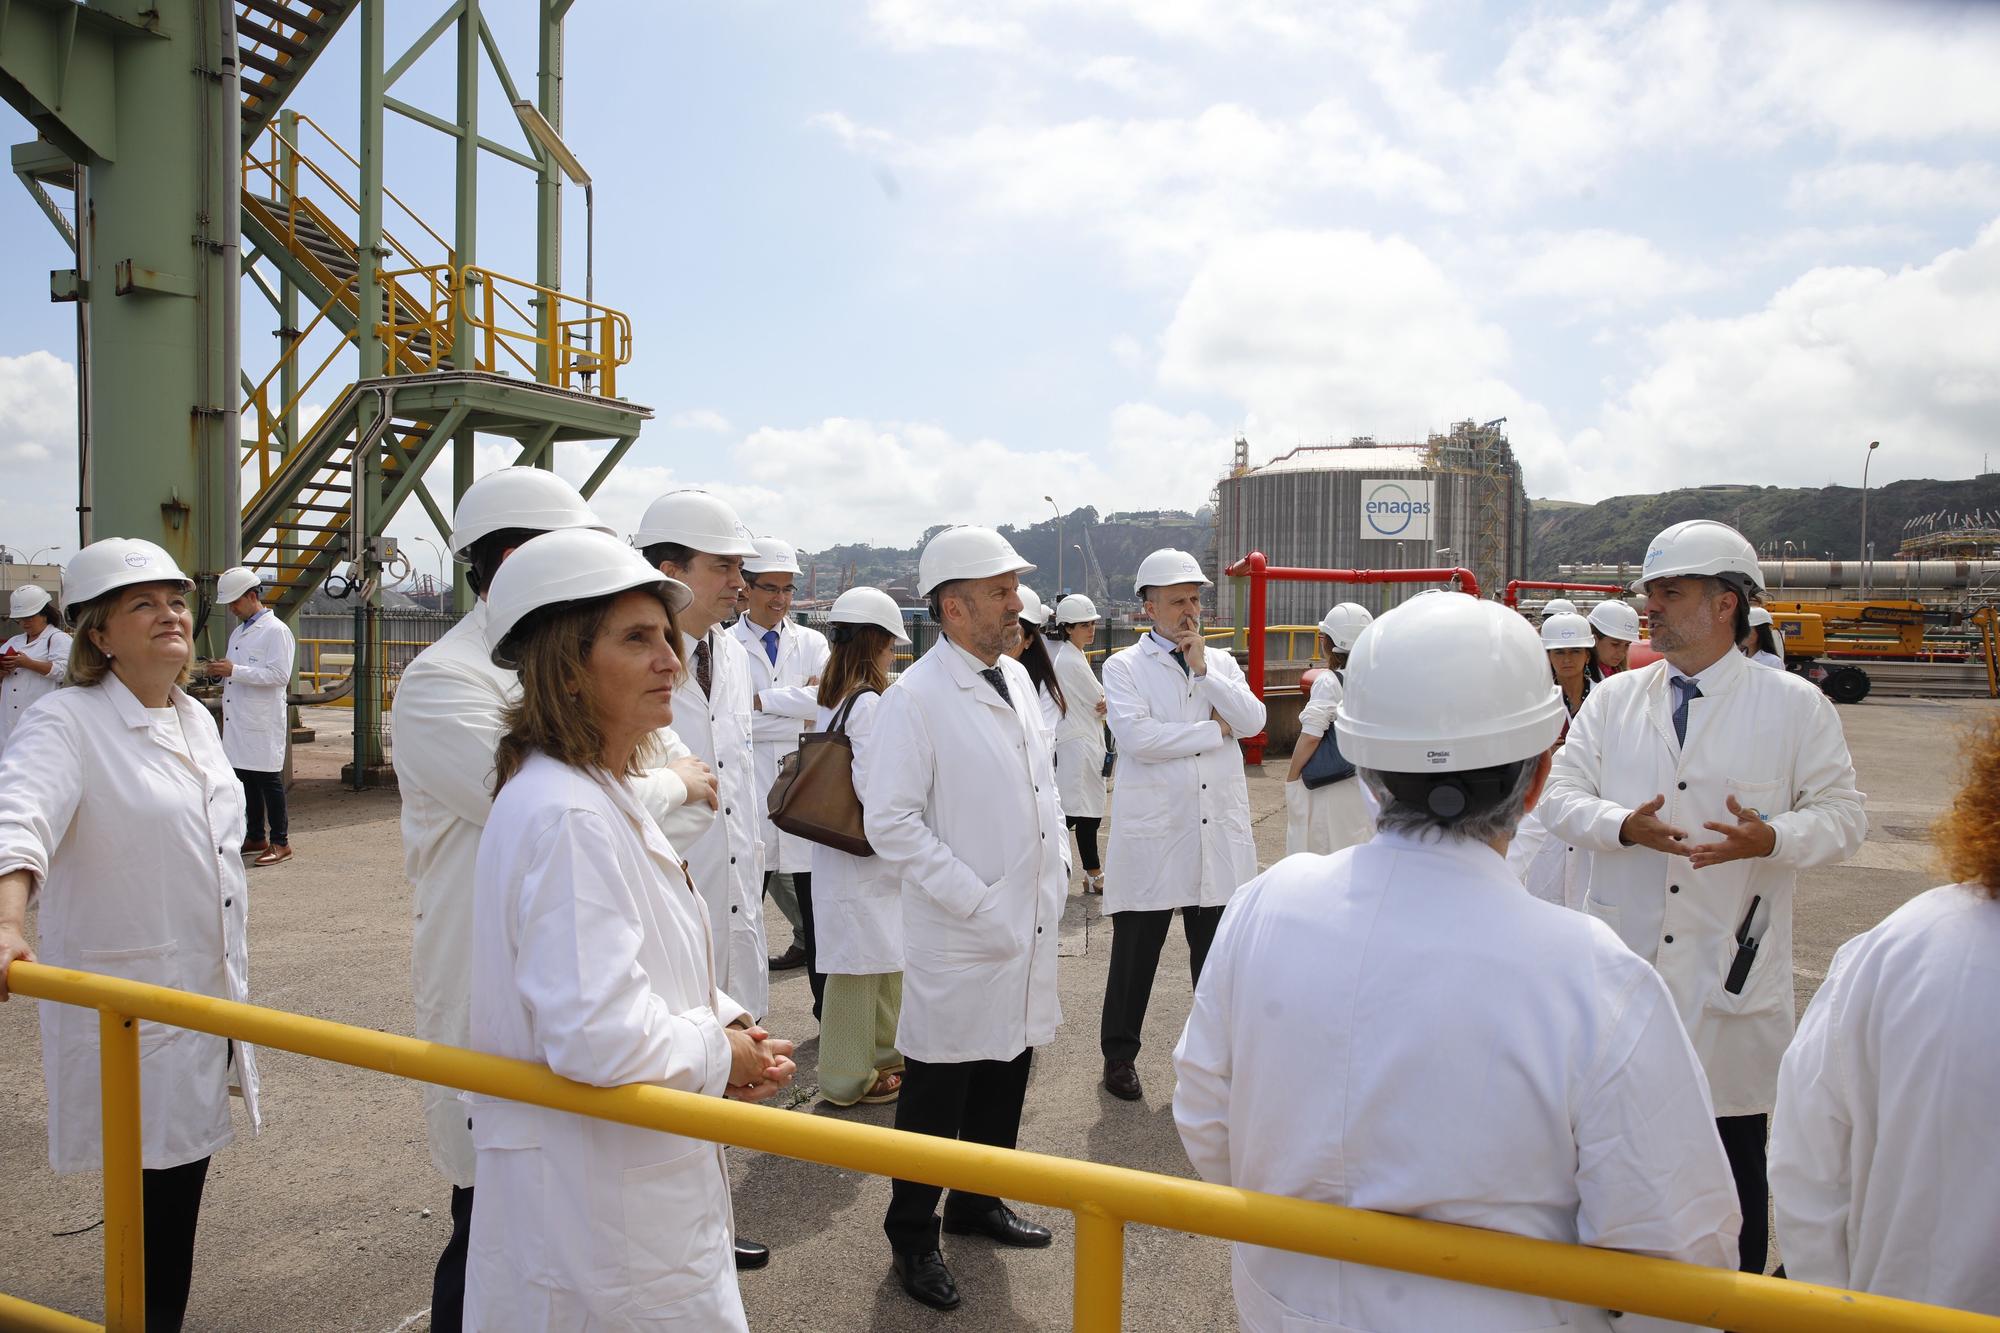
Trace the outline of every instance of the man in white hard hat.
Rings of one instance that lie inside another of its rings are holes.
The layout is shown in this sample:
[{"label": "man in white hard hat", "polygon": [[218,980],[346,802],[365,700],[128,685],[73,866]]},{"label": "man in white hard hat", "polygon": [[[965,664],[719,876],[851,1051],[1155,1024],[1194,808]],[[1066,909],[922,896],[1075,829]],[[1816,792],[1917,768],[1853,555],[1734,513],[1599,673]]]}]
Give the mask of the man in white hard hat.
[{"label": "man in white hard hat", "polygon": [[[1238,891],[1215,937],[1176,1056],[1175,1123],[1201,1177],[1240,1188],[1717,1266],[1733,1262],[1738,1221],[1734,1192],[1698,1064],[1662,980],[1600,923],[1523,894],[1503,860],[1513,830],[1543,789],[1564,709],[1533,628],[1502,605],[1444,592],[1410,599],[1363,629],[1349,658],[1337,721],[1341,748],[1382,807],[1371,840],[1329,855],[1291,856]],[[1241,1326],[1249,1333],[1307,1327],[1394,1330],[1642,1328],[1644,1321],[1535,1297],[1240,1244],[1232,1273]]]},{"label": "man in white hard hat", "polygon": [[1792,904],[1798,870],[1843,861],[1859,850],[1867,830],[1864,805],[1839,719],[1823,693],[1799,676],[1756,668],[1735,648],[1748,626],[1749,598],[1762,589],[1761,565],[1751,543],[1723,523],[1695,519],[1670,526],[1652,541],[1633,591],[1645,595],[1652,643],[1664,660],[1604,679],[1577,715],[1556,761],[1543,816],[1552,835],[1592,855],[1584,911],[1606,922],[1664,977],[1705,1069],[1743,1207],[1741,1268],[1762,1273],[1767,1257],[1765,1142],[1779,1064],[1793,1031]]},{"label": "man in white hard hat", "polygon": [[[746,609],[730,630],[745,651],[750,665],[754,715],[752,722],[757,792],[769,794],[784,756],[797,748],[801,733],[817,716],[816,684],[831,652],[825,635],[793,620],[790,613],[800,571],[795,550],[782,539],[755,537],[756,555],[743,558]],[[825,980],[814,967],[810,890],[811,842],[778,831],[769,821],[765,799],[756,802],[765,854],[764,888],[793,929],[793,940],[784,952],[768,960],[772,971],[807,966],[817,1019]]]},{"label": "man in white hard hat", "polygon": [[295,665],[296,641],[291,629],[262,603],[261,581],[254,570],[237,566],[218,575],[215,600],[239,621],[230,635],[224,657],[208,662],[209,676],[223,681],[223,749],[244,788],[246,804],[246,838],[243,849],[257,867],[274,865],[292,858],[283,770],[289,738],[288,691]]},{"label": "man in white hard hat", "polygon": [[[428,1040],[469,1047],[474,878],[478,845],[490,811],[496,743],[504,732],[503,711],[519,695],[516,674],[493,664],[487,633],[487,592],[498,569],[515,549],[542,532],[580,528],[609,532],[573,487],[548,470],[508,466],[477,479],[457,504],[450,544],[478,598],[471,610],[402,672],[393,701],[391,758],[398,780],[406,874],[413,888],[412,978],[417,1035]],[[441,1332],[461,1327],[465,1265],[474,1194],[475,1154],[464,1108],[457,1091],[426,1085],[423,1091],[432,1161],[451,1182],[452,1234],[435,1270],[430,1325]],[[713,783],[707,768],[668,734],[670,764],[635,784],[649,812],[676,848],[688,846],[712,821]]]},{"label": "man in white hard hat", "polygon": [[[1052,752],[1030,675],[1003,650],[1021,612],[1017,576],[1032,569],[999,534],[983,527],[954,527],[934,535],[920,555],[919,584],[943,637],[882,695],[870,750],[895,762],[871,762],[862,797],[867,835],[878,856],[901,872],[905,955],[902,1007],[896,1045],[907,1060],[895,1118],[896,1128],[1008,1148],[1016,1143],[1034,1049],[1053,1040],[1061,1015],[1057,992],[1057,943],[1067,884],[1064,822],[1054,778]],[[961,1298],[940,1250],[937,1186],[895,1179],[884,1227],[905,1293],[932,1308],[953,1309]],[[994,1197],[954,1192],[943,1206],[943,1230],[1022,1247],[1047,1247],[1052,1234]]]},{"label": "man in white hard hat", "polygon": [[1198,982],[1218,921],[1233,892],[1258,872],[1244,766],[1237,739],[1263,730],[1266,712],[1226,649],[1209,656],[1202,635],[1202,590],[1211,584],[1192,554],[1165,548],[1145,557],[1134,582],[1151,627],[1138,643],[1107,658],[1102,676],[1109,724],[1121,759],[1120,775],[1111,795],[1111,829],[1105,860],[1104,914],[1113,919],[1113,941],[1100,1027],[1104,1087],[1120,1099],[1138,1100],[1143,1092],[1136,1066],[1142,1030],[1161,951],[1175,910],[1180,910],[1193,981]]}]

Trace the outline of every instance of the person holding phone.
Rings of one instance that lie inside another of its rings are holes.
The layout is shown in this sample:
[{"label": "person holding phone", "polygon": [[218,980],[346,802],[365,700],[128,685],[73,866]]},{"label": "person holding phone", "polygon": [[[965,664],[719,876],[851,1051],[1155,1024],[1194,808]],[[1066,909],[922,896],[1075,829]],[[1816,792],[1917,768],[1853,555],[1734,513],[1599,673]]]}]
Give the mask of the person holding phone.
[{"label": "person holding phone", "polygon": [[12,591],[8,615],[20,624],[21,630],[0,646],[0,752],[24,711],[61,685],[71,650],[71,637],[64,629],[61,613],[46,590],[36,584],[24,584]]}]

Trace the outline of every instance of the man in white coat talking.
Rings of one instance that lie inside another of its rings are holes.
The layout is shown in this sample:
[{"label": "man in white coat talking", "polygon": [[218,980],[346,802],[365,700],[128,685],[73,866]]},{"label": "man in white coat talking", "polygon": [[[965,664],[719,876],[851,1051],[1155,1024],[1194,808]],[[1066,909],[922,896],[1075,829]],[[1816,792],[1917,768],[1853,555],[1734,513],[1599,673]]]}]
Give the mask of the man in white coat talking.
[{"label": "man in white coat talking", "polygon": [[230,635],[224,657],[208,663],[210,675],[223,681],[223,749],[245,790],[246,834],[243,849],[259,867],[273,865],[292,858],[283,772],[289,736],[287,693],[295,666],[296,640],[290,628],[262,603],[260,579],[254,570],[235,566],[217,577],[216,598],[239,622]]},{"label": "man in white coat talking", "polygon": [[[496,745],[504,732],[503,711],[519,694],[516,673],[492,663],[486,594],[498,569],[517,547],[543,532],[584,528],[609,532],[573,487],[548,470],[510,466],[485,475],[466,490],[455,511],[451,545],[477,598],[471,610],[402,672],[392,709],[392,759],[399,785],[405,870],[413,890],[412,976],[417,1036],[463,1048],[471,1045],[470,1004],[474,880],[478,845],[492,805]],[[451,1184],[452,1234],[434,1272],[430,1327],[444,1333],[460,1329],[474,1190],[475,1155],[465,1106],[455,1090],[428,1085],[422,1089],[432,1161]],[[675,847],[687,847],[713,820],[714,788],[708,769],[677,742],[670,743],[669,764],[634,784],[649,812]]]},{"label": "man in white coat talking", "polygon": [[[1211,1182],[1359,1208],[1725,1267],[1733,1263],[1739,1216],[1699,1065],[1662,980],[1599,922],[1525,894],[1503,858],[1510,836],[1543,789],[1565,710],[1535,631],[1513,611],[1452,592],[1415,597],[1363,629],[1350,656],[1337,720],[1341,747],[1381,807],[1372,840],[1328,855],[1292,855],[1238,891],[1220,925],[1176,1055],[1175,1119],[1192,1165]],[[1233,1249],[1233,1287],[1246,1333],[1294,1330],[1637,1329],[1645,1322],[1529,1296],[1241,1244]]]},{"label": "man in white coat talking", "polygon": [[1792,904],[1798,870],[1846,860],[1866,837],[1865,809],[1839,719],[1822,692],[1799,676],[1757,668],[1734,647],[1747,630],[1749,597],[1763,589],[1760,562],[1747,539],[1720,522],[1693,520],[1672,525],[1652,541],[1634,591],[1645,596],[1652,643],[1664,660],[1601,681],[1578,712],[1555,762],[1543,819],[1552,836],[1593,855],[1583,910],[1608,925],[1664,978],[1704,1068],[1743,1207],[1740,1267],[1763,1273],[1768,1250],[1766,1134],[1781,1059],[1793,1032]]},{"label": "man in white coat talking", "polygon": [[[1054,777],[1052,753],[1031,677],[1003,648],[1021,612],[1017,575],[1032,569],[999,534],[981,527],[954,527],[935,535],[920,555],[919,584],[943,637],[884,693],[877,710],[863,801],[867,836],[877,855],[903,874],[904,982],[897,1046],[907,1060],[895,1118],[896,1128],[1012,1149],[1016,1142],[1034,1048],[1053,1040],[1061,1016],[1057,990],[1057,943],[1066,892],[1065,826]],[[901,1286],[915,1299],[940,1310],[957,1306],[961,1298],[939,1247],[938,1186],[897,1179],[884,1224]],[[944,1205],[942,1229],[1020,1247],[1047,1247],[1052,1234],[994,1197],[954,1192]]]},{"label": "man in white coat talking", "polygon": [[1142,560],[1134,583],[1152,627],[1135,645],[1110,656],[1102,673],[1107,716],[1122,762],[1111,800],[1111,829],[1106,856],[1103,913],[1113,919],[1113,940],[1100,1028],[1104,1087],[1120,1099],[1138,1100],[1143,1093],[1135,1062],[1160,953],[1175,909],[1181,912],[1193,980],[1197,983],[1224,906],[1238,887],[1258,873],[1244,766],[1236,738],[1263,730],[1266,712],[1227,650],[1208,655],[1201,633],[1201,591],[1211,584],[1192,554],[1163,548]]}]

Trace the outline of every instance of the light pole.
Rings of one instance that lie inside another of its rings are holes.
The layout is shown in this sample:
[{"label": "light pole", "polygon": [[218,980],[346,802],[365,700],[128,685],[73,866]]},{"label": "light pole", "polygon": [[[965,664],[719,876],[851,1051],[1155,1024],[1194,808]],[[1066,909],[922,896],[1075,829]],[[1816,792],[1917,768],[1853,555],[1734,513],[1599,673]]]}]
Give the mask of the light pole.
[{"label": "light pole", "polygon": [[[586,212],[586,303],[591,309],[585,323],[586,356],[581,373],[587,376],[594,372],[594,358],[588,355],[592,348],[596,315],[594,303],[594,200],[591,176],[556,130],[531,101],[519,100],[512,105],[527,134],[542,147],[566,176],[583,188]],[[552,335],[555,316],[552,311]]]},{"label": "light pole", "polygon": [[46,546],[42,548],[37,548],[35,552],[31,555],[25,563],[31,566],[36,562],[36,558],[45,551],[48,552],[58,552],[63,548],[59,546]]},{"label": "light pole", "polygon": [[1064,552],[1062,536],[1062,516],[1059,508],[1051,496],[1045,495],[1044,500],[1049,503],[1055,515],[1058,563],[1057,576],[1058,580],[1057,591],[1059,596],[1063,585],[1063,560]]},{"label": "light pole", "polygon": [[1869,591],[1871,574],[1869,556],[1867,529],[1868,472],[1873,452],[1879,447],[1880,441],[1870,441],[1864,457],[1864,467],[1861,500],[1861,551],[1862,569],[1859,588],[1865,599]]}]

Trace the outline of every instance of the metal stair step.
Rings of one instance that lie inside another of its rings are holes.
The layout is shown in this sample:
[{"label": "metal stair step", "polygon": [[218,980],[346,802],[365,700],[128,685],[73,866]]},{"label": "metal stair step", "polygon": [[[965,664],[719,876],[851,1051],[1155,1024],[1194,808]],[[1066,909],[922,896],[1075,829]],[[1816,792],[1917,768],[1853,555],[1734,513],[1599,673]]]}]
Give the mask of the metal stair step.
[{"label": "metal stair step", "polygon": [[296,30],[309,33],[315,36],[324,36],[328,27],[305,11],[295,9],[281,0],[236,0],[240,10],[246,10],[262,14],[268,18],[276,20]]},{"label": "metal stair step", "polygon": [[240,38],[271,48],[293,57],[305,55],[311,48],[307,41],[284,35],[264,24],[240,15],[237,20],[237,29]]}]

